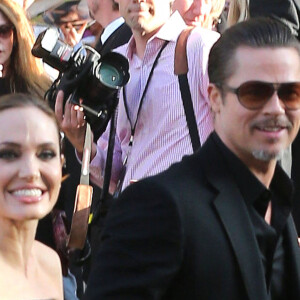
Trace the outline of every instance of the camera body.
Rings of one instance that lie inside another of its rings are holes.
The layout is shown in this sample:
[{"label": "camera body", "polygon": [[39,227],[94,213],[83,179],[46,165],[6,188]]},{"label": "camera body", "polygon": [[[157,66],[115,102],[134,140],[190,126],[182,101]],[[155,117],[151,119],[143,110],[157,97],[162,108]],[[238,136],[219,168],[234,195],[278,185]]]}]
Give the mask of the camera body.
[{"label": "camera body", "polygon": [[54,105],[58,90],[63,90],[65,102],[68,99],[73,103],[82,107],[88,122],[92,125],[96,123],[97,127],[106,125],[110,117],[118,102],[119,89],[129,81],[129,66],[127,58],[120,54],[113,52],[108,53],[102,57],[96,50],[89,46],[83,44],[77,51],[59,39],[59,31],[55,28],[49,28],[39,35],[32,49],[32,54],[37,57],[41,58],[47,64],[60,71],[60,75],[49,90],[48,97],[50,104]]}]

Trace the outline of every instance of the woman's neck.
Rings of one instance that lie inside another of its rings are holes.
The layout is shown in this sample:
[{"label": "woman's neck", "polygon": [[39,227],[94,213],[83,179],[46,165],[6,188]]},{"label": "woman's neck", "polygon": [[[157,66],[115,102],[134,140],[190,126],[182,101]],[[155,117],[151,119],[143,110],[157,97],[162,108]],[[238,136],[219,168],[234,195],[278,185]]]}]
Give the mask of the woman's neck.
[{"label": "woman's neck", "polygon": [[18,222],[7,220],[0,219],[0,259],[8,265],[21,272],[24,272],[24,276],[28,274],[28,267],[32,258],[32,249],[36,231],[37,225],[37,220],[32,220],[24,222]]}]

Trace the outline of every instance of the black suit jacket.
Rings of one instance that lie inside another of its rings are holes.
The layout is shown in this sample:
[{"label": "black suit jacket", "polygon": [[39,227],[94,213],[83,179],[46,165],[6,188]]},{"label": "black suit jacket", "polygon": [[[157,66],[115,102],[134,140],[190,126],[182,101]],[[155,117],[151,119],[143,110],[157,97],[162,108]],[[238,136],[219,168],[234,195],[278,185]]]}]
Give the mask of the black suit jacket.
[{"label": "black suit jacket", "polygon": [[[86,299],[153,299],[256,300],[267,300],[267,296],[264,273],[258,245],[245,203],[214,142],[209,138],[200,151],[194,155],[184,158],[182,162],[174,165],[166,171],[156,176],[145,179],[128,187],[113,206],[108,216],[101,246],[87,286]],[[289,300],[300,300],[300,253],[293,221],[290,215],[284,231],[284,244],[286,248],[291,275],[288,281]]]},{"label": "black suit jacket", "polygon": [[279,20],[288,26],[297,37],[300,38],[299,30],[300,32],[300,0],[249,0],[249,9],[251,17],[264,16],[269,16]]},{"label": "black suit jacket", "polygon": [[127,43],[129,40],[132,34],[132,32],[129,26],[125,23],[124,23],[115,30],[109,37],[102,46],[100,39],[95,48],[102,55],[104,55],[114,49]]},{"label": "black suit jacket", "polygon": [[299,169],[300,163],[300,134],[299,132],[292,146],[292,171],[291,176],[293,180],[295,188],[294,201],[293,215],[294,217],[296,227],[298,232],[298,236],[300,236],[300,167]]}]

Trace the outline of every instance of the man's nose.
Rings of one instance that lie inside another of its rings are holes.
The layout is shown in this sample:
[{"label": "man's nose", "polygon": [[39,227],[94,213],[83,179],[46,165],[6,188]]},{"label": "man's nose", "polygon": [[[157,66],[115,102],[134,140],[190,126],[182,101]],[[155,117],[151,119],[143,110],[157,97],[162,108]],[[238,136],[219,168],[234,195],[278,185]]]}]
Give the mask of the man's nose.
[{"label": "man's nose", "polygon": [[284,102],[280,99],[277,93],[277,91],[275,91],[271,97],[265,104],[263,108],[264,113],[269,114],[276,115],[285,114],[285,110],[286,110]]}]

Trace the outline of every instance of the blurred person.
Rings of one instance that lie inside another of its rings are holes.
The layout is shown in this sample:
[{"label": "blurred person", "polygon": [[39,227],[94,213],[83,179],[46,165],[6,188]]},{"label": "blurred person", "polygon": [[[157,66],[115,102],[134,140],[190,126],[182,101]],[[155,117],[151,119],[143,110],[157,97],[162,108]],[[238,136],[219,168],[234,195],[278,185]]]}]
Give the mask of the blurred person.
[{"label": "blurred person", "polygon": [[35,1],[33,0],[12,0],[17,3],[25,10]]},{"label": "blurred person", "polygon": [[287,27],[274,20],[253,19],[233,26],[224,32],[211,49],[208,64],[208,70],[210,82],[208,89],[214,120],[215,130],[198,152],[173,165],[166,171],[133,184],[126,188],[111,208],[107,218],[96,262],[88,281],[86,299],[130,299],[214,300],[219,299],[242,300],[298,300],[300,296],[300,252],[293,220],[291,215],[293,183],[277,162],[278,157],[292,142],[298,133],[300,125],[300,44]]},{"label": "blurred person", "polygon": [[284,24],[288,26],[294,35],[300,40],[300,0],[249,0],[249,11],[251,18],[256,17],[262,16],[271,17],[280,21]]},{"label": "blurred person", "polygon": [[57,200],[62,176],[62,158],[60,146],[60,131],[53,111],[47,106],[45,102],[31,95],[17,93],[0,97],[0,122],[2,130],[0,132],[0,167],[1,171],[0,180],[0,267],[0,299],[12,300],[19,299],[48,299],[63,300],[63,293],[61,268],[59,258],[55,251],[34,239],[38,221],[50,212]]},{"label": "blurred person", "polygon": [[84,33],[86,29],[88,22],[87,20],[82,20],[78,17],[78,13],[77,13],[72,10],[70,10],[66,15],[61,17],[60,20],[57,25],[58,25],[62,32],[66,43],[73,47],[81,41]]},{"label": "blurred person", "polygon": [[97,21],[93,20],[87,25],[87,26],[82,37],[82,40],[83,38],[85,44],[90,44],[93,48],[99,39],[103,31],[103,27]]},{"label": "blurred person", "polygon": [[189,26],[200,26],[204,28],[212,29],[216,26],[225,4],[225,0],[175,0],[172,7],[172,11],[178,10],[185,22]]},{"label": "blurred person", "polygon": [[239,22],[245,21],[246,20],[250,18],[249,5],[249,0],[231,0],[229,7],[228,14],[227,22],[228,26],[231,26]]},{"label": "blurred person", "polygon": [[88,23],[90,19],[87,13],[83,9],[79,9],[78,5],[79,1],[75,0],[76,1],[69,1],[62,4],[52,10],[47,11],[43,16],[46,23],[57,26],[61,31],[63,38],[66,43],[72,47],[76,46],[82,39],[84,33]]},{"label": "blurred person", "polygon": [[29,92],[42,98],[50,85],[50,81],[45,74],[42,61],[32,56],[31,51],[34,41],[34,37],[32,28],[21,6],[13,1],[7,0],[0,0],[0,70],[1,80],[0,93],[1,95],[13,92]]},{"label": "blurred person", "polygon": [[103,31],[95,47],[98,52],[103,55],[116,48],[128,42],[128,41],[132,34],[131,30],[120,15],[119,8],[119,4],[114,0],[87,0],[87,2],[91,17],[99,23],[103,27]]}]

